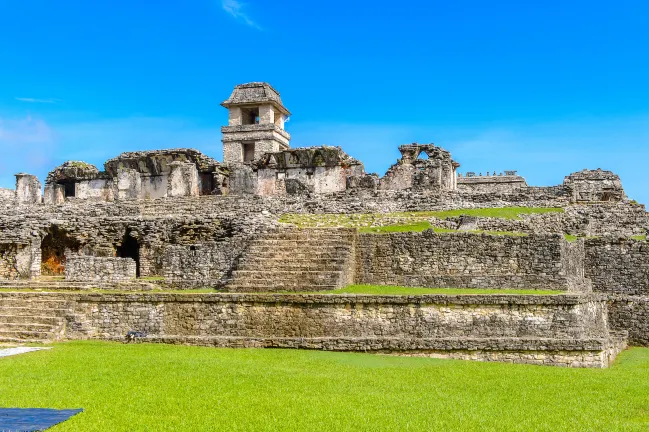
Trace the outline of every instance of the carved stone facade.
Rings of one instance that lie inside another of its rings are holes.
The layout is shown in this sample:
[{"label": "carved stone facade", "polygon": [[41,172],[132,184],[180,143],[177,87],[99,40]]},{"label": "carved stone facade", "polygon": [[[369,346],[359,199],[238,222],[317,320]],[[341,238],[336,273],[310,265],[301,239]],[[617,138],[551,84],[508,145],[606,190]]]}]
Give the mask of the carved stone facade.
[{"label": "carved stone facade", "polygon": [[571,174],[564,179],[564,186],[570,190],[573,202],[595,202],[622,201],[626,198],[619,176],[609,171],[605,171],[600,169],[594,170],[585,170]]},{"label": "carved stone facade", "polygon": [[510,193],[527,187],[526,179],[516,174],[516,171],[505,171],[505,173],[498,174],[494,171],[491,175],[488,171],[484,177],[481,172],[478,176],[473,172],[469,172],[464,176],[458,174],[457,182],[458,190],[475,193],[490,193],[494,192],[501,193]]}]

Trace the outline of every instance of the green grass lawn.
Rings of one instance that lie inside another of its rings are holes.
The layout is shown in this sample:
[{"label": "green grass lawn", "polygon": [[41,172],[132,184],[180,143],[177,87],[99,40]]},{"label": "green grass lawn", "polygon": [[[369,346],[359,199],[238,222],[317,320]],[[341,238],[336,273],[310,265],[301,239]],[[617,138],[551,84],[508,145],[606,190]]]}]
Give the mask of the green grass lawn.
[{"label": "green grass lawn", "polygon": [[92,342],[57,343],[51,350],[0,359],[0,407],[84,408],[85,412],[56,427],[51,431],[352,431],[647,431],[649,427],[649,349],[635,348],[622,353],[617,362],[608,370],[576,369],[432,359],[380,356],[370,354],[288,350],[221,349],[165,345]]},{"label": "green grass lawn", "polygon": [[362,294],[385,295],[410,295],[433,294],[462,295],[489,294],[497,294],[548,295],[562,294],[566,293],[562,291],[546,290],[532,290],[510,289],[485,289],[463,288],[434,288],[416,287],[394,286],[372,285],[351,285],[344,288],[330,291],[319,291],[314,293],[319,294]]}]

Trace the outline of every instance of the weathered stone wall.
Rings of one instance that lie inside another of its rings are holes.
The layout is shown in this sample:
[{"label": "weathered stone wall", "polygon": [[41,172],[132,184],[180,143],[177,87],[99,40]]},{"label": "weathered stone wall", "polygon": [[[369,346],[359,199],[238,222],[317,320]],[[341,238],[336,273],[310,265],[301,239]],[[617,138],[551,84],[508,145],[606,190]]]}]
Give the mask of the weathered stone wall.
[{"label": "weathered stone wall", "polygon": [[571,174],[564,179],[564,185],[570,192],[572,202],[623,201],[626,197],[619,176],[609,171],[599,169],[595,170],[589,170],[585,170]]},{"label": "weathered stone wall", "polygon": [[111,201],[115,201],[115,186],[112,179],[94,179],[92,180],[87,180],[79,181],[76,185],[75,198],[78,199],[92,200]]},{"label": "weathered stone wall", "polygon": [[649,296],[638,296],[614,295],[610,297],[608,308],[608,313],[611,329],[628,332],[628,336],[629,344],[639,346],[649,346]]},{"label": "weathered stone wall", "polygon": [[593,290],[613,294],[638,295],[649,295],[649,243],[631,239],[610,237],[606,238],[588,239],[586,243],[586,250],[585,271],[586,277],[592,280]]},{"label": "weathered stone wall", "polygon": [[579,338],[605,336],[607,329],[605,303],[592,296],[455,296],[433,295],[410,297],[402,296],[287,295],[215,294],[172,295],[166,294],[93,295],[80,295],[75,313],[83,317],[93,333],[120,337],[130,330],[139,330],[158,335],[252,337],[367,337],[434,338],[457,337],[496,338],[515,337]]},{"label": "weathered stone wall", "polygon": [[16,192],[15,197],[18,202],[28,204],[38,204],[42,202],[41,188],[41,184],[37,177],[29,174],[20,173],[15,175],[16,179]]},{"label": "weathered stone wall", "polygon": [[583,246],[579,244],[570,245],[559,235],[540,235],[521,237],[463,234],[435,234],[431,229],[420,233],[362,234],[358,236],[356,282],[367,284],[442,287],[556,289],[563,290],[581,290],[588,289],[579,268]]},{"label": "weathered stone wall", "polygon": [[71,281],[82,281],[117,282],[130,281],[136,277],[136,262],[130,258],[101,257],[74,255],[66,255],[65,279]]},{"label": "weathered stone wall", "polygon": [[4,188],[0,188],[0,201],[11,201],[15,200],[15,190]]},{"label": "weathered stone wall", "polygon": [[564,212],[559,213],[555,212],[549,213],[521,215],[521,219],[476,218],[476,229],[491,231],[508,231],[530,233],[564,233],[582,236],[592,236],[615,235],[626,237],[646,234],[649,223],[649,216],[644,205],[618,204],[609,204],[575,205],[564,207]]},{"label": "weathered stone wall", "polygon": [[495,174],[491,176],[459,176],[457,180],[457,189],[460,191],[472,193],[511,193],[523,188],[527,187],[527,183],[523,177],[516,175],[501,175],[499,176]]},{"label": "weathered stone wall", "polygon": [[31,243],[8,243],[0,243],[0,279],[29,279],[35,277],[40,276],[40,247]]}]

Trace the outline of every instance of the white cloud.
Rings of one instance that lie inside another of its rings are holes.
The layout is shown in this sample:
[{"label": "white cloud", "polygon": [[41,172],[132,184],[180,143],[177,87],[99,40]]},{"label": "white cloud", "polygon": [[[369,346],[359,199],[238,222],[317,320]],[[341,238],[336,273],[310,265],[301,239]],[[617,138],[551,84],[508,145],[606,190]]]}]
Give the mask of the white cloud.
[{"label": "white cloud", "polygon": [[245,24],[258,30],[263,30],[256,22],[252,20],[244,10],[246,4],[238,0],[222,0],[222,9],[236,19],[245,23]]},{"label": "white cloud", "polygon": [[21,97],[17,97],[14,99],[21,102],[32,103],[36,103],[55,104],[60,102],[60,100],[59,99],[51,98],[44,99],[30,98]]}]

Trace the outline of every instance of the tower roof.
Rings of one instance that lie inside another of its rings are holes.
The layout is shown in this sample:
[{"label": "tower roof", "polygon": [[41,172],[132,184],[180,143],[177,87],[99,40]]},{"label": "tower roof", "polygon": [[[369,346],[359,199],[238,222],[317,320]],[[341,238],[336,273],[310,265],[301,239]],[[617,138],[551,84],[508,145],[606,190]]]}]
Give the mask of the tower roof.
[{"label": "tower roof", "polygon": [[227,108],[233,106],[237,106],[266,103],[271,103],[281,111],[284,115],[290,115],[290,112],[286,109],[282,103],[279,92],[273,88],[270,84],[263,82],[253,82],[251,83],[241,84],[236,86],[228,99],[224,101],[221,105]]}]

